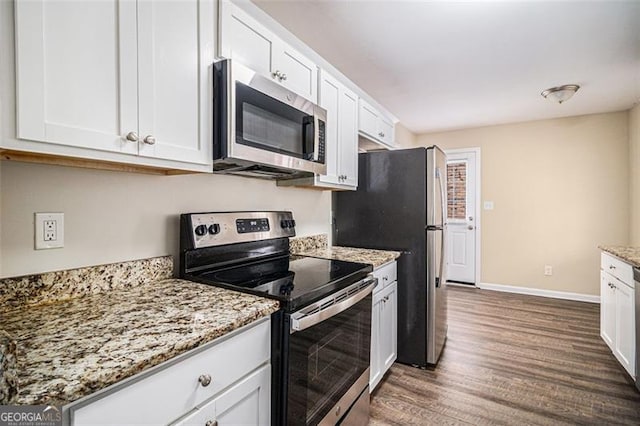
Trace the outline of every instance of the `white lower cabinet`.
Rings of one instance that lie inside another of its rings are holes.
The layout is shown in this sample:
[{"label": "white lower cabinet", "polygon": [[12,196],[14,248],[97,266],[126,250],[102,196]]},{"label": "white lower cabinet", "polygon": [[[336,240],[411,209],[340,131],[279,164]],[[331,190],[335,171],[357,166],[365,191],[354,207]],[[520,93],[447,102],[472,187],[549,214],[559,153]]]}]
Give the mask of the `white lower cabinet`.
[{"label": "white lower cabinet", "polygon": [[632,377],[636,377],[635,364],[635,290],[632,275],[632,266],[606,253],[602,253],[601,285],[601,324],[600,333],[602,338],[612,351],[615,357]]},{"label": "white lower cabinet", "polygon": [[252,425],[268,425],[270,421],[270,394],[271,370],[269,366],[265,366],[232,387],[232,388],[207,403],[173,425],[178,426],[202,426],[207,425],[211,426]]},{"label": "white lower cabinet", "polygon": [[374,275],[378,278],[379,282],[374,291],[373,295],[372,318],[371,345],[370,379],[369,381],[370,391],[372,393],[386,372],[390,368],[397,358],[397,296],[396,261],[375,271]]},{"label": "white lower cabinet", "polygon": [[166,424],[176,422],[181,425],[192,424],[229,425],[233,424],[254,425],[268,425],[270,418],[270,320],[268,318],[238,330],[231,335],[211,344],[204,349],[197,349],[183,355],[177,360],[170,360],[151,371],[133,377],[123,384],[116,384],[85,400],[68,406],[70,425],[110,425]]}]

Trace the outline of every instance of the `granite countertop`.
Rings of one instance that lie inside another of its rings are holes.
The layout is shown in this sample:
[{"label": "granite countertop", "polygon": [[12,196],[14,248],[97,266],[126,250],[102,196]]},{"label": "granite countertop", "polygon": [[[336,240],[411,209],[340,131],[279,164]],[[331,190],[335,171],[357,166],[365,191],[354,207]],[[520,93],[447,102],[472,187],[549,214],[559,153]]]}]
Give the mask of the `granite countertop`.
[{"label": "granite countertop", "polygon": [[392,251],[357,248],[333,246],[329,247],[327,241],[327,236],[323,234],[313,236],[296,238],[291,240],[290,245],[290,251],[294,254],[306,256],[316,257],[369,264],[373,265],[374,269],[391,262],[397,259],[402,253],[397,251]]},{"label": "granite countertop", "polygon": [[[156,281],[148,281],[134,285],[111,285],[108,291],[96,292],[94,287],[80,297],[61,297],[45,303],[4,303],[0,311],[0,404],[67,404],[163,362],[270,314],[279,308],[279,302],[267,299],[183,280],[169,278]],[[23,290],[20,298],[25,299]]]},{"label": "granite countertop", "polygon": [[600,249],[614,255],[636,267],[640,267],[640,247],[622,246],[613,246],[603,245],[599,247]]}]

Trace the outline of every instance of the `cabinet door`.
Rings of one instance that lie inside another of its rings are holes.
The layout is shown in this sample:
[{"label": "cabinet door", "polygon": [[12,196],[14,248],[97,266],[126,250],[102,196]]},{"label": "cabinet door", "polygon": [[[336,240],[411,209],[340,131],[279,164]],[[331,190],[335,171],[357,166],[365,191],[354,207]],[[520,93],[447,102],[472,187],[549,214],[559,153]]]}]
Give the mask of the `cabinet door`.
[{"label": "cabinet door", "polygon": [[271,370],[270,365],[267,365],[234,386],[224,394],[216,399],[216,419],[219,426],[244,425],[269,425],[270,421]]},{"label": "cabinet door", "polygon": [[615,323],[615,294],[612,286],[615,279],[602,271],[601,274],[601,305],[600,310],[601,328],[601,337],[610,348],[614,351]]},{"label": "cabinet door", "polygon": [[88,2],[61,0],[15,1],[16,45],[17,138],[116,152],[138,153],[137,142],[127,142],[124,136],[129,132],[137,132],[138,125],[137,116],[137,47],[136,4],[133,0],[105,0],[98,2]]},{"label": "cabinet door", "polygon": [[339,149],[339,173],[345,177],[342,184],[356,187],[358,182],[358,116],[358,98],[356,94],[343,87],[340,98],[340,115],[339,122],[340,128]]},{"label": "cabinet door", "polygon": [[140,155],[193,163],[206,164],[211,162],[212,136],[210,128],[212,104],[212,85],[209,70],[214,58],[213,0],[168,0],[160,2],[144,1],[138,2],[139,114]]},{"label": "cabinet door", "polygon": [[341,84],[328,73],[322,71],[320,81],[319,105],[327,111],[326,140],[326,162],[327,170],[326,174],[319,177],[320,181],[326,183],[335,184],[339,183],[338,172],[339,141],[341,132],[341,127],[342,117],[340,116]]},{"label": "cabinet door", "polygon": [[275,55],[276,44],[278,44],[277,37],[245,12],[227,0],[222,0],[220,4],[219,55],[224,58],[233,59],[264,75],[272,76],[273,70],[272,61]]},{"label": "cabinet door", "polygon": [[315,63],[285,43],[280,41],[279,48],[274,51],[276,56],[273,59],[274,73],[280,72],[283,76],[277,80],[290,90],[316,103],[318,99],[317,89],[318,85],[318,68]]},{"label": "cabinet door", "polygon": [[380,320],[380,354],[383,374],[388,370],[397,358],[397,283],[394,282],[383,290],[382,306]]},{"label": "cabinet door", "polygon": [[377,138],[378,128],[378,112],[370,105],[364,100],[360,99],[359,102],[359,116],[358,127],[360,131],[370,136]]},{"label": "cabinet door", "polygon": [[614,354],[631,376],[635,377],[635,306],[634,289],[620,282],[615,282],[615,316],[616,330],[614,344]]},{"label": "cabinet door", "polygon": [[394,139],[394,125],[389,121],[381,117],[380,117],[378,121],[378,126],[379,132],[378,130],[377,136],[381,141],[388,145],[393,145]]},{"label": "cabinet door", "polygon": [[378,295],[374,295],[372,305],[372,317],[371,340],[370,365],[370,379],[369,383],[370,389],[370,393],[372,393],[382,377],[382,364],[380,358],[380,320],[382,300]]},{"label": "cabinet door", "polygon": [[270,388],[271,370],[270,365],[266,365],[234,385],[226,392],[174,424],[176,426],[203,426],[207,424],[214,424],[218,426],[245,425],[270,425]]}]

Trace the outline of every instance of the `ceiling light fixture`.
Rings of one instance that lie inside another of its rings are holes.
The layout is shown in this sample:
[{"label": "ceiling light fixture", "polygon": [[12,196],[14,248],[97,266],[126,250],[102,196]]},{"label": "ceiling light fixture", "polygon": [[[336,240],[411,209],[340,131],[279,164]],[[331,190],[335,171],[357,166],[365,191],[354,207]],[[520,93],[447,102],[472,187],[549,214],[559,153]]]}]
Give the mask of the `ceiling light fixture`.
[{"label": "ceiling light fixture", "polygon": [[566,101],[572,97],[577,91],[581,87],[578,85],[570,84],[551,88],[544,90],[541,94],[543,97],[552,101],[557,102],[560,104]]}]

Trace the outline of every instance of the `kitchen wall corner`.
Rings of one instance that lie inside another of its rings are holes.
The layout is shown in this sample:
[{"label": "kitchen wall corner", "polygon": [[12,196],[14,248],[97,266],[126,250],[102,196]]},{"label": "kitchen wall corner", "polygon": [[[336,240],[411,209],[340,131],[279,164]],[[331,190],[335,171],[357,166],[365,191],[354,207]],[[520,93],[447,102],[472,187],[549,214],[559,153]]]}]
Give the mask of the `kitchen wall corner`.
[{"label": "kitchen wall corner", "polygon": [[640,102],[629,111],[629,150],[630,172],[630,245],[640,247]]},{"label": "kitchen wall corner", "polygon": [[401,149],[412,148],[416,146],[417,140],[417,135],[399,122],[395,124],[395,141],[397,146]]},{"label": "kitchen wall corner", "polygon": [[[161,176],[3,161],[0,171],[2,201],[0,207],[0,256],[1,277],[7,277],[159,256],[171,254],[177,263],[179,246],[179,214],[200,211],[268,210],[292,210],[298,225],[296,233],[300,236],[330,233],[329,217],[331,205],[331,192],[278,186],[271,181],[230,176],[205,174]],[[58,211],[65,213],[65,248],[35,251],[33,245],[33,212]]]}]

